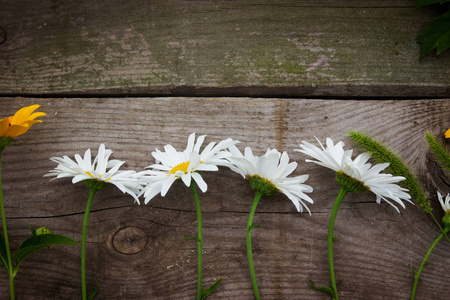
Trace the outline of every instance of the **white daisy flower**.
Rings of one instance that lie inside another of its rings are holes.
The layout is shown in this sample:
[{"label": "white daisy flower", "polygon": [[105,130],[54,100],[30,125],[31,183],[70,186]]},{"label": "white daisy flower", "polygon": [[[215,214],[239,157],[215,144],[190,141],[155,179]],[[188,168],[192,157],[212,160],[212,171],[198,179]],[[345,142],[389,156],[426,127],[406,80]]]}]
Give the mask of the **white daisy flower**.
[{"label": "white daisy flower", "polygon": [[[300,144],[301,150],[296,150],[312,157],[317,160],[306,159],[305,162],[313,162],[322,166],[332,169],[338,174],[344,174],[349,178],[354,180],[343,180],[348,184],[353,184],[346,187],[351,191],[360,192],[366,189],[372,191],[376,196],[376,201],[379,205],[382,199],[394,207],[399,213],[399,209],[390,201],[386,198],[390,198],[404,208],[405,206],[402,200],[406,200],[412,204],[411,196],[405,192],[409,190],[400,187],[397,183],[406,179],[400,176],[394,176],[391,174],[379,173],[389,166],[389,162],[372,166],[368,161],[372,154],[367,152],[359,155],[353,160],[351,158],[353,150],[344,150],[344,143],[341,141],[334,145],[333,141],[329,138],[326,139],[326,149],[316,137],[320,145],[321,149],[312,144],[305,141]],[[336,178],[342,186],[342,176]]]},{"label": "white daisy flower", "polygon": [[75,161],[66,156],[60,157],[53,157],[49,159],[57,163],[58,163],[57,167],[44,176],[56,176],[56,178],[61,178],[72,177],[72,183],[88,180],[95,180],[100,182],[113,184],[123,192],[131,195],[139,205],[139,201],[137,194],[142,187],[145,178],[142,174],[130,170],[128,171],[118,170],[126,161],[114,160],[108,160],[112,152],[110,149],[105,149],[104,143],[99,146],[98,153],[93,162],[91,159],[91,149],[86,150],[83,159],[79,154],[75,154]]},{"label": "white daisy flower", "polygon": [[444,202],[443,195],[439,192],[437,192],[438,198],[441,205],[443,209],[446,214],[450,214],[450,194],[447,194],[447,195]]},{"label": "white daisy flower", "polygon": [[157,163],[147,167],[153,169],[145,173],[150,175],[150,183],[140,192],[145,196],[145,205],[155,196],[160,193],[164,197],[172,185],[176,180],[181,179],[185,185],[189,187],[192,179],[194,180],[202,192],[206,192],[207,186],[199,172],[202,171],[217,171],[219,166],[227,166],[230,164],[224,158],[231,154],[227,151],[221,151],[239,142],[229,138],[218,143],[214,142],[209,143],[200,153],[200,149],[205,139],[206,135],[199,136],[195,142],[195,132],[189,136],[186,149],[183,151],[177,151],[173,146],[169,145],[164,146],[164,152],[157,149],[152,154]]},{"label": "white daisy flower", "polygon": [[312,187],[303,183],[309,178],[309,175],[303,175],[295,177],[287,178],[297,167],[298,163],[294,162],[289,163],[289,158],[286,152],[281,153],[275,149],[269,150],[262,156],[254,156],[250,147],[246,147],[243,155],[236,146],[232,145],[229,149],[231,156],[227,158],[232,164],[231,169],[240,174],[245,178],[249,180],[252,189],[260,192],[265,195],[271,195],[280,192],[286,195],[293,203],[299,212],[303,212],[303,206],[311,214],[310,210],[304,202],[313,203],[313,201],[305,192],[309,193],[313,191]]}]

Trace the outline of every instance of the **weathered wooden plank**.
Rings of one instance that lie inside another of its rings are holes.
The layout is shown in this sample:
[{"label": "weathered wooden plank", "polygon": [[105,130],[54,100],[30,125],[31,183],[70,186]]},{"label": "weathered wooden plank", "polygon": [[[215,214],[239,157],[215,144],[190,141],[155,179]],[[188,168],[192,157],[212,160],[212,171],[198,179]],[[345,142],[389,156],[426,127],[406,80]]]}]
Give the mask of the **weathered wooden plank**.
[{"label": "weathered wooden plank", "polygon": [[450,78],[450,54],[446,53],[436,59],[432,54],[419,63],[419,46],[415,40],[418,33],[435,15],[434,11],[414,9],[415,1],[410,0],[374,1],[363,0],[347,1],[184,1],[162,0],[152,1],[124,0],[112,1],[90,1],[1,1],[0,24],[6,31],[6,39],[0,46],[0,95],[59,94],[109,94],[176,95],[279,96],[390,97],[447,97]]},{"label": "weathered wooden plank", "polygon": [[[288,151],[292,159],[300,162],[295,174],[310,174],[309,184],[314,186],[312,216],[297,213],[291,202],[281,195],[262,199],[254,220],[262,226],[254,231],[254,256],[257,275],[263,299],[329,299],[326,295],[312,289],[308,282],[311,278],[320,286],[328,283],[326,240],[328,219],[338,188],[331,171],[304,162],[305,156],[293,151],[303,139],[312,141],[314,134],[323,140],[326,136],[347,141],[349,149],[353,146],[346,136],[348,130],[359,130],[380,138],[401,154],[424,181],[439,219],[442,214],[434,195],[437,183],[443,193],[450,192],[448,177],[441,176],[428,152],[424,139],[425,130],[441,135],[450,125],[450,100],[373,101],[285,99],[179,98],[42,99],[22,98],[0,98],[2,116],[14,113],[18,107],[40,102],[47,115],[44,120],[6,149],[3,156],[2,173],[8,227],[13,249],[29,234],[26,225],[37,227],[45,225],[57,232],[80,241],[83,215],[87,197],[87,188],[82,184],[72,185],[70,180],[50,181],[42,176],[55,165],[47,158],[84,152],[88,148],[96,149],[101,141],[114,151],[113,158],[127,160],[127,168],[140,170],[153,163],[150,153],[156,147],[160,148],[169,143],[180,149],[184,148],[188,134],[195,132],[208,134],[207,142],[232,137],[261,153],[269,147]],[[97,279],[100,283],[99,299],[194,299],[196,283],[196,244],[185,240],[182,234],[195,235],[196,229],[195,207],[189,190],[181,184],[175,184],[165,198],[157,197],[147,205],[136,206],[131,198],[110,187],[95,196],[88,230],[87,273],[90,288]],[[340,242],[335,245],[335,266],[342,299],[408,299],[414,278],[407,264],[417,267],[430,244],[439,233],[432,220],[417,206],[409,205],[399,215],[387,204],[377,205],[371,193],[347,196],[341,207],[334,230]],[[204,227],[204,286],[223,276],[223,283],[211,299],[252,299],[253,295],[247,268],[245,245],[245,227],[253,195],[247,183],[239,175],[224,169],[219,172],[204,174],[210,188],[201,197]],[[77,299],[80,293],[79,247],[60,246],[36,253],[22,265],[16,283],[18,299]],[[425,268],[416,298],[447,299],[450,292],[448,283],[449,245],[442,241],[432,254],[433,264]],[[0,293],[4,298],[8,291],[6,272],[0,273]]]}]

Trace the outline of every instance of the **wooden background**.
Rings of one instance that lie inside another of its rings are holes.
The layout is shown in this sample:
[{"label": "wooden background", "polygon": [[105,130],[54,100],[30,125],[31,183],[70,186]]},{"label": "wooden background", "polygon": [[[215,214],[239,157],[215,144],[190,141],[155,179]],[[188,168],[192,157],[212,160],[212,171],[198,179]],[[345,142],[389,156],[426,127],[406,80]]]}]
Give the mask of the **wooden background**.
[{"label": "wooden background", "polygon": [[[328,217],[339,188],[332,171],[304,162],[305,156],[294,151],[302,140],[314,141],[314,136],[345,141],[349,149],[355,147],[346,135],[351,130],[365,132],[383,141],[400,154],[418,175],[429,194],[437,217],[443,216],[434,191],[450,192],[450,181],[429,153],[423,136],[427,130],[440,137],[450,126],[450,53],[445,53],[438,58],[431,54],[419,63],[419,46],[415,41],[417,34],[437,13],[431,10],[414,8],[415,1],[129,1],[0,1],[0,117],[11,115],[20,107],[38,103],[47,116],[3,152],[2,175],[7,221],[12,248],[16,249],[29,234],[28,225],[35,227],[45,226],[79,241],[88,191],[83,184],[72,185],[69,179],[50,181],[42,176],[56,166],[47,158],[84,152],[87,148],[96,149],[101,142],[114,151],[113,158],[127,160],[127,168],[140,170],[153,163],[150,152],[169,143],[182,151],[190,133],[207,134],[207,142],[233,137],[261,154],[269,147],[288,152],[292,160],[300,162],[295,175],[310,173],[309,185],[314,186],[312,216],[299,213],[284,195],[262,198],[254,220],[262,226],[252,232],[256,272],[262,299],[330,299],[327,295],[311,288],[308,282],[312,278],[319,286],[329,283],[326,247]],[[177,182],[164,198],[157,196],[147,205],[136,206],[131,198],[112,186],[97,194],[93,204],[88,230],[87,263],[88,289],[100,282],[99,299],[195,299],[197,255],[195,242],[184,240],[183,233],[193,237],[196,232],[195,208],[189,189]],[[347,195],[337,217],[335,234],[340,240],[334,247],[337,282],[341,299],[409,299],[413,279],[408,263],[417,268],[429,246],[439,233],[435,224],[419,207],[408,204],[399,214],[385,202],[378,206],[372,193]],[[253,299],[245,251],[245,228],[253,194],[246,181],[228,169],[203,174],[209,190],[201,195],[204,229],[204,287],[223,277],[223,283],[209,299]],[[35,254],[22,264],[16,282],[17,299],[80,299],[80,247],[56,246]],[[450,245],[443,240],[431,255],[432,264],[423,271],[416,299],[448,299],[450,292],[449,278]],[[8,286],[6,271],[0,274],[0,299],[8,299]]]}]

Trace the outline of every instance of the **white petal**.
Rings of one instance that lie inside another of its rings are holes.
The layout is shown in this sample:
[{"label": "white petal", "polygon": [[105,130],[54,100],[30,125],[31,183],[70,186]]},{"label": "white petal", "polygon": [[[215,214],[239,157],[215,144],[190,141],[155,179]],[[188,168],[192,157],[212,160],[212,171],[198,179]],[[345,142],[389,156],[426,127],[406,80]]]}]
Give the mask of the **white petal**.
[{"label": "white petal", "polygon": [[155,196],[161,192],[161,189],[162,185],[158,183],[156,184],[151,184],[150,186],[146,187],[146,190],[144,194],[145,200],[144,204],[145,203],[146,204]]},{"label": "white petal", "polygon": [[188,187],[190,187],[191,181],[191,173],[186,173],[188,174],[183,174],[181,177],[182,180],[184,184]]},{"label": "white petal", "polygon": [[203,135],[198,137],[194,147],[193,152],[199,153],[200,152],[200,148],[203,143],[206,136],[207,135]]},{"label": "white petal", "polygon": [[162,185],[161,190],[161,196],[164,197],[170,188],[177,178],[175,176],[171,176],[167,178]]},{"label": "white petal", "polygon": [[187,146],[185,150],[185,152],[189,153],[193,152],[194,143],[195,139],[195,133],[193,133],[189,136]]},{"label": "white petal", "polygon": [[195,181],[202,192],[206,192],[207,190],[207,185],[200,174],[196,173],[192,173],[192,177]]}]

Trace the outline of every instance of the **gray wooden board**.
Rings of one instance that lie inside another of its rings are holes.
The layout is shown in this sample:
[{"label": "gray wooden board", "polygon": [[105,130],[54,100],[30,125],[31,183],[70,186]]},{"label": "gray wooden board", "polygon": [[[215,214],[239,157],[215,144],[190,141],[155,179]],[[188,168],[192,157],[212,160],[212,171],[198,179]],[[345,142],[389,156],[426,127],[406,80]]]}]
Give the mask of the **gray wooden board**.
[{"label": "gray wooden board", "polygon": [[[428,151],[424,138],[425,130],[441,136],[450,125],[450,100],[375,101],[235,98],[124,98],[58,99],[0,98],[2,116],[13,114],[19,107],[39,103],[47,116],[3,152],[2,175],[8,229],[12,247],[16,249],[29,234],[28,225],[35,227],[47,226],[53,231],[80,241],[83,217],[88,191],[82,183],[73,185],[69,179],[50,180],[42,176],[56,165],[47,158],[55,156],[82,154],[88,147],[95,151],[101,142],[114,151],[112,158],[127,160],[126,168],[140,170],[154,162],[150,152],[169,143],[180,150],[184,149],[189,133],[208,134],[205,142],[216,141],[230,137],[241,141],[241,147],[250,146],[260,155],[269,147],[287,151],[292,159],[300,163],[293,175],[310,174],[308,182],[315,190],[311,195],[315,202],[311,207],[312,215],[298,213],[291,202],[283,195],[264,197],[258,207],[254,223],[262,225],[253,231],[253,244],[256,273],[263,299],[329,299],[328,295],[310,288],[310,278],[320,285],[329,284],[326,245],[328,219],[339,188],[332,171],[304,161],[305,155],[293,151],[302,140],[314,142],[314,135],[323,141],[326,137],[346,141],[348,149],[355,147],[346,135],[351,130],[363,131],[378,138],[397,151],[419,176],[430,195],[437,218],[443,214],[435,195],[436,186],[444,193],[450,192],[448,174],[444,174]],[[195,242],[184,240],[183,233],[195,237],[197,227],[194,203],[188,188],[177,181],[164,198],[157,196],[147,205],[133,204],[133,199],[111,186],[96,195],[90,216],[87,241],[87,276],[90,289],[97,280],[100,284],[98,299],[195,299],[197,255]],[[428,248],[439,232],[435,224],[419,207],[408,204],[398,213],[386,203],[376,204],[374,195],[367,192],[362,194],[350,194],[344,200],[337,217],[335,232],[340,241],[334,245],[337,282],[342,299],[408,299],[414,277],[407,264],[417,268]],[[204,287],[223,277],[223,282],[210,299],[252,299],[253,295],[248,271],[245,244],[245,228],[253,194],[247,182],[241,176],[225,169],[216,172],[202,173],[208,184],[208,192],[200,194],[203,213],[204,235]],[[47,251],[37,252],[23,263],[16,278],[17,299],[78,299],[80,295],[80,248],[76,246],[56,246]],[[417,299],[447,299],[450,292],[448,277],[450,257],[449,244],[442,240],[431,255],[432,265],[425,267],[418,289]],[[2,299],[7,297],[8,283],[6,272],[0,272],[0,294]]]},{"label": "gray wooden board", "polygon": [[346,1],[179,1],[167,0],[145,1],[131,0],[107,1],[0,1],[0,26],[6,31],[6,39],[0,46],[0,95],[75,94],[98,94],[171,95],[278,96],[370,98],[379,97],[445,97],[449,96],[450,68],[450,53],[445,53],[437,59],[434,52],[419,63],[419,44],[415,41],[419,31],[438,14],[430,9],[415,9],[416,0],[374,1],[364,0]]}]

